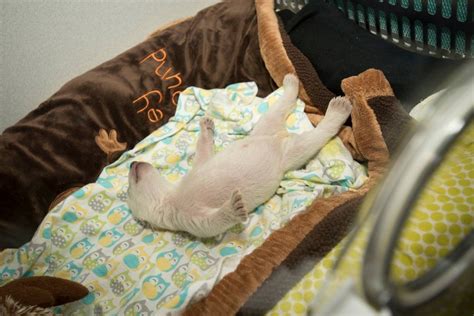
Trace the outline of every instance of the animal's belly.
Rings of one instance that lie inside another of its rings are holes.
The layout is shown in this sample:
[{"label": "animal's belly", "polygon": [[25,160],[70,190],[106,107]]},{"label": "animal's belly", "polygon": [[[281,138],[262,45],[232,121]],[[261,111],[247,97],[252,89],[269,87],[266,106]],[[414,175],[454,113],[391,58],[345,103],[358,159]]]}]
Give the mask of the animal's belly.
[{"label": "animal's belly", "polygon": [[[281,168],[281,163],[282,155],[280,142],[270,142],[259,143],[237,143],[233,146],[218,154],[211,160],[198,169],[184,186],[188,197],[192,198],[200,205],[206,205],[212,208],[218,208],[229,199],[233,191],[240,190],[243,198],[243,202],[250,211],[270,198],[276,191],[283,175]],[[195,189],[196,185],[200,188],[198,193]]]}]

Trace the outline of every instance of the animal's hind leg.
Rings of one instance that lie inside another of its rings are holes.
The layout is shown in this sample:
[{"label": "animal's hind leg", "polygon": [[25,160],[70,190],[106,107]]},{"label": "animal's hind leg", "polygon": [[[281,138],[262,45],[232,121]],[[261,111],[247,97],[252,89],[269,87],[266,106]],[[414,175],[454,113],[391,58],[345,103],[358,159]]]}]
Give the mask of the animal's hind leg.
[{"label": "animal's hind leg", "polygon": [[349,100],[343,97],[335,97],[330,102],[326,114],[320,123],[312,130],[299,135],[293,135],[289,137],[285,144],[285,150],[283,163],[283,167],[285,171],[301,168],[309,159],[316,155],[319,150],[333,137],[337,134],[339,130],[347,119],[351,112],[352,106]]},{"label": "animal's hind leg", "polygon": [[298,94],[299,88],[299,82],[297,77],[292,74],[286,74],[283,82],[284,90],[283,94],[276,104],[274,104],[270,110],[260,118],[250,135],[273,135],[285,129],[285,123],[289,113],[294,108]]},{"label": "animal's hind leg", "polygon": [[210,215],[198,214],[185,214],[179,213],[178,223],[181,227],[180,228],[198,237],[212,237],[224,232],[228,229],[237,224],[246,220],[248,216],[247,210],[245,208],[242,199],[241,193],[237,190],[232,193],[232,194],[229,200],[219,209],[209,210]]},{"label": "animal's hind leg", "polygon": [[200,121],[200,127],[201,131],[198,139],[196,149],[196,153],[194,158],[193,169],[206,161],[212,157],[214,153],[213,145],[214,129],[214,123],[212,119],[207,117],[203,117]]}]

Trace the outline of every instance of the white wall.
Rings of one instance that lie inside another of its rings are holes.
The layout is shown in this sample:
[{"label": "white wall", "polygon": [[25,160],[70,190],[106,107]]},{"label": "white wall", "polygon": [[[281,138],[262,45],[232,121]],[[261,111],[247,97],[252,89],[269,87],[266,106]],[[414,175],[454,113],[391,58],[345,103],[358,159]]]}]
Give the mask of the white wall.
[{"label": "white wall", "polygon": [[4,0],[0,0],[0,132],[23,117],[60,88],[65,82],[124,51],[145,39],[150,33],[163,24],[179,18],[191,16],[201,9],[219,1],[215,0]]}]

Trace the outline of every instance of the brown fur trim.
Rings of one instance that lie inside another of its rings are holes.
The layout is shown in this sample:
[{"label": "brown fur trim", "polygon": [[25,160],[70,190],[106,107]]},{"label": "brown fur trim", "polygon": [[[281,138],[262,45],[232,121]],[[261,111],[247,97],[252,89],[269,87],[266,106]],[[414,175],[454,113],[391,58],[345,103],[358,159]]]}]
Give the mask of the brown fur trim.
[{"label": "brown fur trim", "polygon": [[349,77],[345,79],[341,82],[341,86],[344,93],[351,96],[356,97],[360,97],[368,100],[375,97],[386,96],[394,96],[394,93],[389,83],[385,77],[382,71],[375,69],[369,69],[356,76]]},{"label": "brown fur trim", "polygon": [[21,304],[17,302],[10,296],[6,296],[4,297],[0,297],[0,315],[5,316],[47,316],[54,315],[50,309],[33,306],[26,306]]},{"label": "brown fur trim", "polygon": [[[260,50],[262,58],[269,73],[272,78],[278,86],[282,86],[284,76],[289,73],[297,74],[295,68],[292,64],[283,46],[283,43],[279,28],[277,16],[274,11],[274,0],[255,0],[257,16],[258,33],[260,46]],[[303,85],[300,85],[299,98],[303,100],[306,104],[312,104],[311,100],[308,95]]]},{"label": "brown fur trim", "polygon": [[[314,231],[323,222],[335,210],[339,208],[343,209],[345,204],[349,205],[358,205],[354,200],[360,200],[379,180],[388,162],[389,155],[379,125],[373,112],[369,107],[365,96],[386,94],[388,83],[380,72],[374,73],[370,71],[347,79],[343,88],[347,95],[353,102],[352,120],[355,140],[361,154],[368,162],[369,179],[360,189],[349,191],[339,195],[327,198],[316,199],[306,211],[292,219],[287,225],[271,234],[263,244],[249,255],[244,257],[235,271],[225,276],[212,290],[206,298],[192,305],[186,310],[185,315],[226,315],[235,314],[242,305],[272,272],[274,268],[282,263],[289,254],[296,248],[309,232]],[[371,87],[367,92],[364,87]],[[384,79],[378,81],[373,78]]]},{"label": "brown fur trim", "polygon": [[353,104],[360,105],[354,107],[351,115],[352,119],[354,136],[356,140],[357,146],[364,157],[369,163],[368,168],[373,172],[382,173],[389,160],[389,152],[382,134],[381,128],[373,110],[369,107],[368,100],[376,96],[394,96],[393,91],[385,77],[380,70],[370,69],[357,76],[350,77],[343,80],[341,85],[343,91],[351,100]]},{"label": "brown fur trim", "polygon": [[411,128],[415,126],[415,122],[399,103],[395,96],[379,96],[369,99],[368,103],[374,112],[381,125],[382,133],[389,151],[391,155],[393,155],[402,141],[403,137]]}]

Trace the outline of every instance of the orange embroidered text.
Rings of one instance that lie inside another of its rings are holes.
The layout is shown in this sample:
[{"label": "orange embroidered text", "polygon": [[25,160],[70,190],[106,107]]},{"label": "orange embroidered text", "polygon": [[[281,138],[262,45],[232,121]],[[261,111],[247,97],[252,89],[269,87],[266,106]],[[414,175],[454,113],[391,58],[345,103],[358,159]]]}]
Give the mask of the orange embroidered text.
[{"label": "orange embroidered text", "polygon": [[168,56],[166,50],[162,48],[149,54],[140,61],[140,64],[147,62],[148,63],[155,63],[157,64],[154,72],[161,80],[164,84],[168,85],[165,92],[158,90],[153,90],[145,93],[133,101],[134,104],[142,104],[142,106],[136,110],[138,114],[146,111],[147,115],[149,121],[155,123],[161,120],[164,116],[162,111],[158,107],[161,105],[165,98],[164,93],[170,95],[171,102],[176,106],[180,92],[182,92],[183,86],[183,81],[180,73],[174,73],[173,68],[166,64]]},{"label": "orange embroidered text", "polygon": [[145,104],[142,108],[137,110],[137,113],[140,113],[148,109],[147,113],[149,121],[155,123],[162,119],[163,118],[163,114],[161,110],[154,108],[149,108],[151,102],[149,101],[151,100],[153,95],[154,95],[158,96],[154,99],[158,99],[156,103],[161,104],[163,97],[162,93],[158,90],[153,90],[132,101],[134,104],[140,101],[140,100],[144,100]]}]

